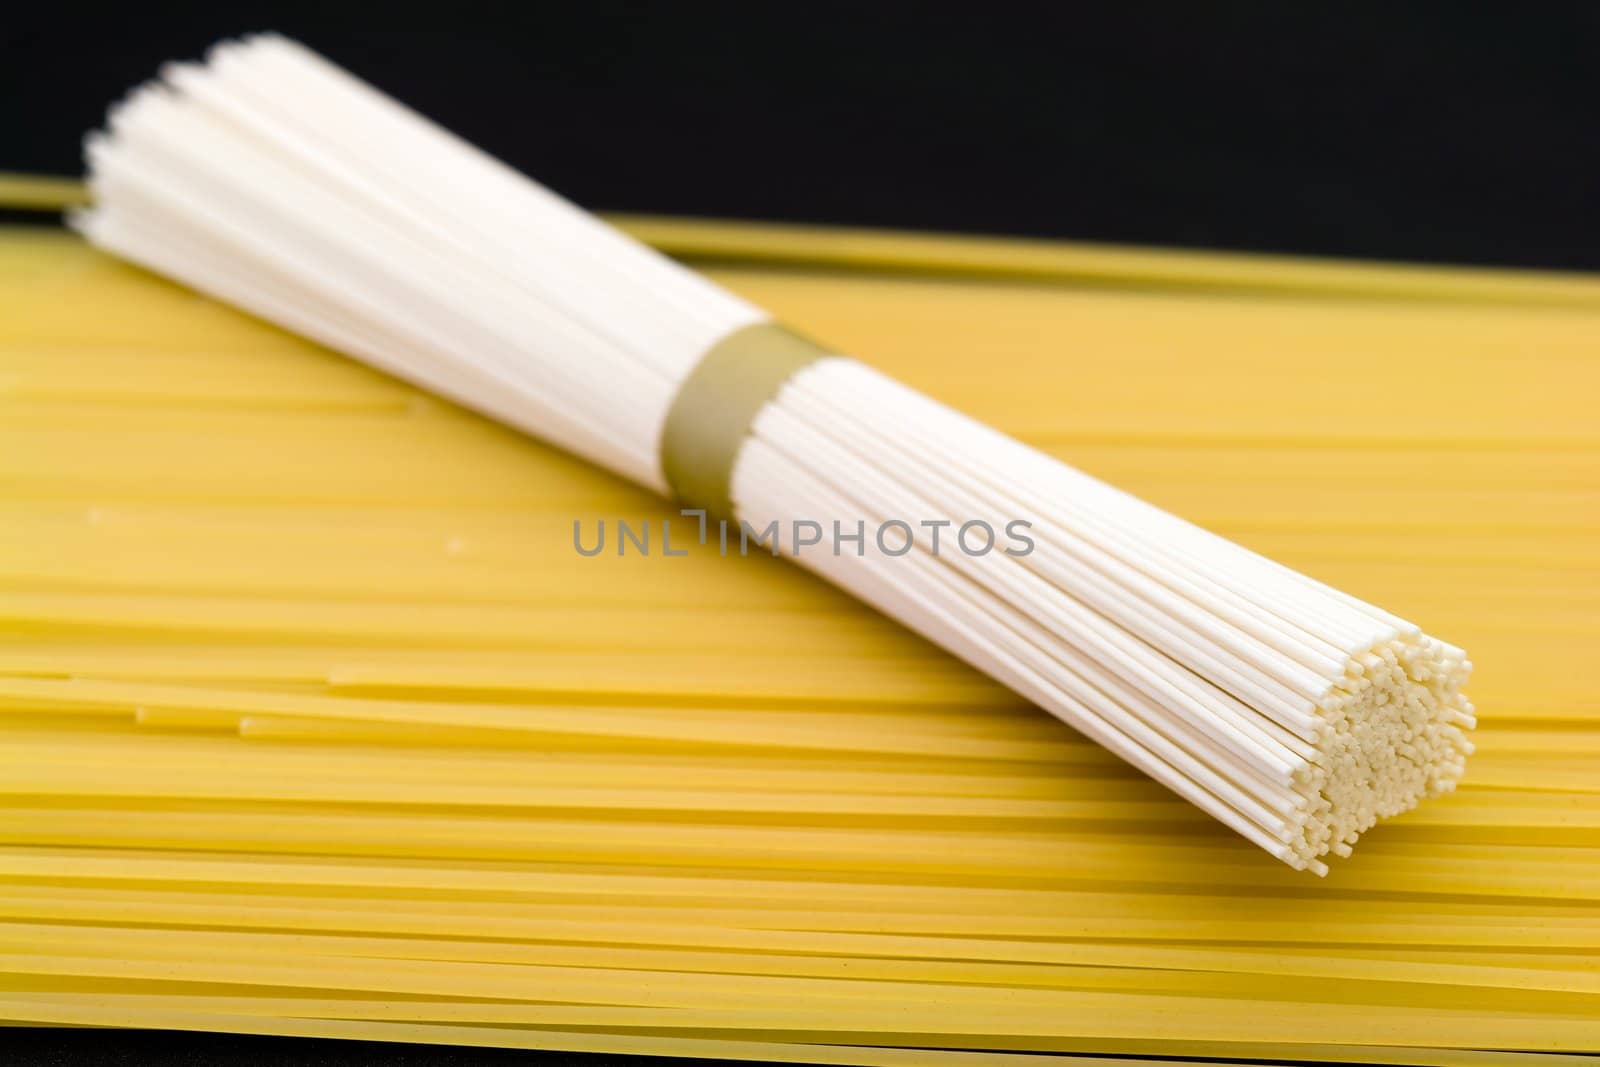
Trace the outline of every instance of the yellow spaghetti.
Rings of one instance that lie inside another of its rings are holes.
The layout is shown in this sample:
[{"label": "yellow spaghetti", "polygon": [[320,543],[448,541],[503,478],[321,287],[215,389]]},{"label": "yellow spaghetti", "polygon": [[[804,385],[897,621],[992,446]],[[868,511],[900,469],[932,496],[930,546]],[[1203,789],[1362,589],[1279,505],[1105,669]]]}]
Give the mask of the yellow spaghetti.
[{"label": "yellow spaghetti", "polygon": [[[0,1019],[23,1024],[126,1026],[899,1067],[1013,1067],[1035,1053],[1462,1065],[1581,1063],[1600,1033],[1600,689],[1584,667],[1600,634],[1600,443],[1590,403],[1600,383],[1600,288],[1587,279],[1308,265],[1261,271],[1233,259],[640,221],[637,230],[693,257],[720,283],[1037,446],[1316,577],[1428,621],[1475,651],[1478,749],[1461,790],[1379,828],[1324,882],[1291,872],[1074,733],[831,589],[771,560],[574,553],[572,518],[662,522],[670,507],[579,462],[109,259],[56,231],[10,230],[0,243]],[[1004,384],[966,360],[979,345],[1013,377]]]}]

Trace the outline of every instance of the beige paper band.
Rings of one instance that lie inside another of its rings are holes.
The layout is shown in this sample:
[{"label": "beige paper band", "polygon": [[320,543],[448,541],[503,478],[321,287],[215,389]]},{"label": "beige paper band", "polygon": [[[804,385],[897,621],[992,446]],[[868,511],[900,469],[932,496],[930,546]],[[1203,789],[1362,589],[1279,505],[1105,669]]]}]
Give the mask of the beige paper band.
[{"label": "beige paper band", "polygon": [[675,497],[687,506],[705,509],[711,518],[734,519],[731,484],[733,465],[758,413],[796,372],[816,360],[836,355],[813,342],[773,322],[748,325],[724,338],[707,352],[680,387],[665,420],[660,443],[661,468]]}]

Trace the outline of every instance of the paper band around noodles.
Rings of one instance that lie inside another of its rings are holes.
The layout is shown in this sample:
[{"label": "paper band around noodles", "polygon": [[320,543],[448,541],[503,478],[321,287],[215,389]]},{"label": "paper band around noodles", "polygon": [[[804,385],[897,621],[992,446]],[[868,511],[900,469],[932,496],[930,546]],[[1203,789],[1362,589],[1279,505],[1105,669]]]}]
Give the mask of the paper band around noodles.
[{"label": "paper band around noodles", "polygon": [[660,456],[662,471],[675,497],[687,506],[705,509],[712,518],[735,519],[731,487],[733,466],[759,412],[799,370],[820,359],[835,358],[837,354],[774,322],[763,322],[740,328],[712,346],[683,382],[667,414],[661,435]]}]

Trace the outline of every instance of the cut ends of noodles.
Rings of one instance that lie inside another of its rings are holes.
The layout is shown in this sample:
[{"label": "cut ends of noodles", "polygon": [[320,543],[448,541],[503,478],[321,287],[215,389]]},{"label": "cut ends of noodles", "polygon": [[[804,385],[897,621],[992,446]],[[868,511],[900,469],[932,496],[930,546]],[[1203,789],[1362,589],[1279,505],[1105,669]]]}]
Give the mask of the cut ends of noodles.
[{"label": "cut ends of noodles", "polygon": [[[839,359],[804,369],[762,415],[735,471],[735,496],[752,526],[791,519],[797,498],[805,514],[848,515],[866,525],[865,552],[800,556],[799,561],[933,640],[1069,723],[1292,866],[1326,874],[1325,855],[1347,856],[1362,831],[1456,785],[1471,749],[1472,706],[1461,692],[1471,668],[1463,652],[1394,617],[1133,498],[915,393],[854,361]],[[1035,550],[1024,556],[914,553],[901,556],[890,525],[897,514],[936,515],[951,534],[973,518],[1028,514]]]}]

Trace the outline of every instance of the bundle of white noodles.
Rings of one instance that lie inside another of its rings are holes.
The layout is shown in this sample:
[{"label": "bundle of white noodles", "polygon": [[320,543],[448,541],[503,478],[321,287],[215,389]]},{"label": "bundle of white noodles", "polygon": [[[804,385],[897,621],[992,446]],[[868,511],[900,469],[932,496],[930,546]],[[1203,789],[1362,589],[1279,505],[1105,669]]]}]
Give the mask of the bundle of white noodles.
[{"label": "bundle of white noodles", "polygon": [[[759,412],[726,478],[736,516],[756,531],[801,520],[866,532],[862,539],[792,557],[1055,714],[1289,864],[1325,873],[1324,854],[1343,855],[1372,823],[1455,786],[1468,752],[1472,710],[1460,690],[1470,668],[1462,652],[1412,625],[1140,502],[841,356],[800,368]],[[108,129],[87,141],[93,203],[74,223],[97,245],[451,398],[662,492],[670,491],[660,455],[663,425],[688,375],[716,343],[769,317],[762,311],[635,242],[289,40],[268,35],[217,46],[203,64],[173,65],[111,112]],[[1031,553],[952,551],[950,533],[972,520],[1026,520]]]}]

